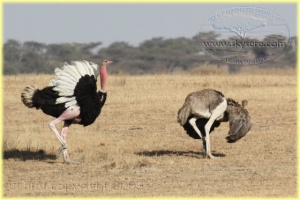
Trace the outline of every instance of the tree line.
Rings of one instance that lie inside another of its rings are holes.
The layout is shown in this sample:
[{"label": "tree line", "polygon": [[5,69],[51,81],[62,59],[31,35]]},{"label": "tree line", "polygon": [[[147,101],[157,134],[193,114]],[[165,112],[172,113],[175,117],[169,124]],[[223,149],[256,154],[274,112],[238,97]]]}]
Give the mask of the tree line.
[{"label": "tree line", "polygon": [[[72,60],[87,60],[100,64],[105,58],[114,61],[113,67],[109,68],[111,74],[144,74],[167,73],[172,73],[177,70],[186,71],[191,69],[208,63],[213,65],[220,66],[225,64],[208,53],[203,44],[208,41],[218,41],[219,35],[213,32],[201,32],[190,38],[183,37],[175,38],[166,38],[158,37],[146,40],[137,46],[133,46],[125,42],[120,41],[112,43],[107,47],[101,47],[102,42],[48,44],[32,41],[22,43],[16,40],[12,39],[6,41],[3,46],[4,54],[4,66],[3,70],[4,74],[39,73],[53,73],[55,67],[61,66],[65,62],[69,62]],[[280,57],[259,66],[260,67],[296,67],[296,57],[297,37],[291,37],[289,41],[289,45],[285,48]],[[265,48],[250,47],[243,50],[251,53],[258,58],[267,53]],[[281,41],[287,39],[282,36],[270,35],[263,40],[272,40]],[[242,66],[228,65],[230,72],[235,72]]]}]

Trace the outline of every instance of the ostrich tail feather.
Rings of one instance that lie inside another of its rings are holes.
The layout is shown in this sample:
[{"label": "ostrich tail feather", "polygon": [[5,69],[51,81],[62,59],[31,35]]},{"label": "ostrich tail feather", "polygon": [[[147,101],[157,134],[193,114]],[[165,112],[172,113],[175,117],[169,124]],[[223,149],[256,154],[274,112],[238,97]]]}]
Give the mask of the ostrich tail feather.
[{"label": "ostrich tail feather", "polygon": [[21,94],[21,99],[24,104],[25,105],[29,108],[31,108],[35,107],[33,101],[33,97],[34,95],[37,90],[34,86],[29,86],[25,87]]},{"label": "ostrich tail feather", "polygon": [[188,103],[184,103],[183,105],[178,112],[178,116],[177,118],[178,124],[179,122],[182,127],[185,123],[186,124],[188,118],[191,112],[190,105]]}]

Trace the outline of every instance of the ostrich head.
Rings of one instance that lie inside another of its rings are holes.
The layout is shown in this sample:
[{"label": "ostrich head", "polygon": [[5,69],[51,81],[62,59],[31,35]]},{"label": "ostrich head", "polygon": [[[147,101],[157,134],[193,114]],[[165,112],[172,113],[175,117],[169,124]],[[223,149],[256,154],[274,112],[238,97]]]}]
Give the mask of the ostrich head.
[{"label": "ostrich head", "polygon": [[103,66],[107,66],[112,63],[114,63],[112,61],[108,60],[105,59],[102,64]]},{"label": "ostrich head", "polygon": [[231,99],[227,99],[228,104],[226,112],[229,114],[229,123],[230,129],[227,137],[226,138],[228,143],[233,143],[245,136],[249,131],[251,127],[251,119],[248,112],[245,108],[248,102],[249,101],[244,100],[242,101],[242,105],[238,104],[238,103]]}]

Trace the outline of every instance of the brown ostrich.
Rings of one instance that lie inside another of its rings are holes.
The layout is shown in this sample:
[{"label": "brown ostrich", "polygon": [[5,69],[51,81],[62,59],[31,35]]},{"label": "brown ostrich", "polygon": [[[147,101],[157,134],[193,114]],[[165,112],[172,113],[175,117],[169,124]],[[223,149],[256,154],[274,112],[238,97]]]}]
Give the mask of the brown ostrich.
[{"label": "brown ostrich", "polygon": [[248,112],[245,108],[247,101],[243,100],[241,105],[232,99],[223,97],[225,96],[221,92],[211,89],[205,89],[200,91],[199,91],[188,94],[183,105],[178,112],[178,122],[184,128],[188,135],[196,139],[202,139],[203,145],[203,153],[205,157],[214,158],[216,157],[211,154],[210,137],[210,133],[223,122],[229,122],[229,127],[230,129],[227,137],[226,138],[228,143],[233,143],[245,136],[249,131],[251,127],[251,120]]}]

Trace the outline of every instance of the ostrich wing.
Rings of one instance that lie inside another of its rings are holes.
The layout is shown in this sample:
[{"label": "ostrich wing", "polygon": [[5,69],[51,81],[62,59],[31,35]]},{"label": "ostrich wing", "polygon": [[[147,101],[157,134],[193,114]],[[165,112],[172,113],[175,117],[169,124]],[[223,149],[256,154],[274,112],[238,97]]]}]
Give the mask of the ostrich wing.
[{"label": "ostrich wing", "polygon": [[[77,99],[75,94],[75,90],[78,84],[82,79],[81,84],[85,82],[85,81],[89,81],[93,80],[95,82],[100,72],[100,69],[98,65],[94,63],[86,61],[71,61],[71,64],[66,63],[61,67],[55,69],[56,77],[50,81],[49,86],[52,86],[54,91],[58,93],[59,98],[57,98],[56,103],[57,104],[65,103],[65,107],[67,107],[78,104]],[[92,90],[89,89],[80,89],[88,93]],[[84,79],[82,78],[86,76],[91,77],[91,80]],[[96,85],[92,84],[93,89],[96,89]],[[79,92],[79,94],[85,94],[85,92]]]},{"label": "ostrich wing", "polygon": [[229,134],[226,138],[228,143],[233,143],[245,136],[249,131],[251,127],[250,118],[249,116],[243,116],[242,118],[233,120],[234,121],[230,121],[229,125],[230,127]]}]

